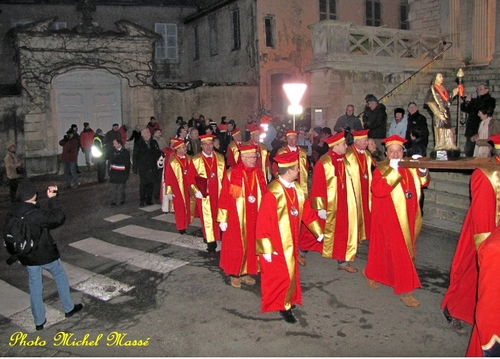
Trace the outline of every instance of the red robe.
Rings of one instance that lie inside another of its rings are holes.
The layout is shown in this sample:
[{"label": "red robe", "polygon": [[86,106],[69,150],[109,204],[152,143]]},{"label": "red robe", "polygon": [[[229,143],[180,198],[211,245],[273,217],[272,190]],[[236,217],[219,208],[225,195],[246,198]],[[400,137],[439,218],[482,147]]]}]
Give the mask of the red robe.
[{"label": "red robe", "polygon": [[252,141],[250,139],[250,141],[246,143],[256,145],[257,147],[257,158],[256,167],[257,167],[261,169],[265,176],[266,180],[268,179],[268,175],[271,174],[270,162],[269,153],[266,146],[260,142],[256,144]]},{"label": "red robe", "polygon": [[188,168],[187,179],[191,196],[195,196],[198,191],[202,192],[203,198],[201,199],[196,198],[196,211],[201,221],[204,239],[209,243],[220,240],[220,231],[216,220],[219,196],[222,185],[222,181],[225,171],[225,160],[223,155],[213,151],[211,158],[206,158],[203,152],[193,156],[192,160]]},{"label": "red robe", "polygon": [[[260,256],[262,304],[262,312],[289,310],[293,304],[302,305],[302,299],[299,272],[297,263],[298,259],[298,242],[301,220],[318,236],[322,233],[317,220],[317,216],[310,206],[298,184],[294,182],[295,188],[285,188],[278,178],[269,183],[268,188],[269,192],[263,195],[261,206],[257,217],[258,225],[256,231],[256,253]],[[272,254],[272,262],[265,261],[261,254],[270,254],[277,251],[277,255]],[[293,207],[299,211],[297,216],[290,215]]]},{"label": "red robe", "polygon": [[174,153],[171,153],[166,159],[164,164],[165,194],[173,194],[172,202],[175,209],[174,213],[176,222],[176,228],[179,230],[185,230],[194,219],[195,199],[190,196],[188,183],[187,182],[187,170],[191,161],[191,156],[186,155],[184,159],[181,158]]},{"label": "red robe", "polygon": [[478,298],[476,307],[475,318],[476,322],[473,329],[466,355],[477,357],[483,356],[483,350],[490,350],[495,345],[500,347],[500,312],[499,308],[500,288],[500,225],[479,245],[477,254],[479,265]]},{"label": "red robe", "polygon": [[[297,181],[300,185],[303,191],[306,198],[308,198],[308,176],[309,164],[307,158],[307,151],[297,146],[297,150],[299,151],[299,177]],[[283,153],[287,153],[291,151],[288,145],[284,146],[277,151],[276,155],[279,155]],[[275,177],[277,176],[278,166],[276,162],[273,162],[272,167],[272,172]]]},{"label": "red robe", "polygon": [[339,155],[334,152],[330,151],[321,157],[314,167],[310,197],[311,207],[316,210],[324,209],[327,213],[327,220],[320,219],[319,221],[325,237],[322,242],[317,242],[315,236],[304,227],[302,231],[299,244],[301,251],[310,250],[320,252],[324,258],[333,258],[343,261],[353,261],[356,255],[358,239],[358,223],[356,203],[351,179],[346,168],[349,164],[344,155]]},{"label": "red robe", "polygon": [[[255,233],[257,225],[257,215],[263,194],[267,192],[266,181],[261,170],[257,167],[249,168],[241,162],[227,171],[223,181],[218,210],[217,221],[228,224],[227,230],[222,235],[223,245],[220,254],[220,266],[226,274],[236,276],[258,273],[258,263],[255,251]],[[251,195],[256,199],[252,204],[247,198]]]},{"label": "red robe", "polygon": [[[372,189],[372,222],[366,269],[366,276],[370,279],[388,286],[393,287],[395,294],[408,293],[421,286],[414,263],[416,255],[415,243],[422,224],[421,212],[419,206],[419,201],[422,186],[428,186],[429,176],[420,177],[416,168],[400,168],[396,171],[389,166],[387,161],[379,163],[373,174]],[[407,190],[411,194],[411,198],[406,197]]]},{"label": "red robe", "polygon": [[350,175],[353,185],[358,211],[358,224],[359,238],[362,240],[369,238],[371,227],[371,200],[372,194],[371,192],[372,174],[371,168],[374,163],[370,154],[366,149],[362,154],[352,145],[347,149],[346,158],[351,166],[347,167],[350,171]]},{"label": "red robe", "polygon": [[477,169],[473,173],[470,180],[471,198],[471,203],[458,241],[456,250],[453,258],[450,275],[450,284],[441,304],[441,309],[447,307],[451,316],[473,325],[477,291],[477,256],[475,244],[475,237],[492,231],[499,223],[500,212],[497,208],[500,204],[500,171]]},{"label": "red robe", "polygon": [[162,211],[165,212],[174,212],[173,203],[173,202],[168,200],[166,196],[167,192],[166,191],[166,180],[167,176],[166,171],[166,163],[168,160],[170,155],[174,153],[175,152],[172,148],[168,147],[162,148],[162,152],[164,156],[164,164],[162,174],[160,189],[160,203],[162,207]]},{"label": "red robe", "polygon": [[226,154],[227,166],[232,167],[238,163],[239,161],[240,153],[238,147],[237,148],[238,144],[234,139],[228,146]]}]

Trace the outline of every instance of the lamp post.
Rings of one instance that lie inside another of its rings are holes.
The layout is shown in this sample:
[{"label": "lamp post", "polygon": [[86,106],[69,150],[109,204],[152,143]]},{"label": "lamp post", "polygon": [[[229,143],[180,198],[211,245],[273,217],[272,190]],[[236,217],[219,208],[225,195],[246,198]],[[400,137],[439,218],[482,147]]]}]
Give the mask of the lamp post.
[{"label": "lamp post", "polygon": [[293,115],[293,130],[295,130],[295,114],[301,114],[303,110],[299,104],[306,89],[308,85],[299,83],[291,83],[289,84],[283,84],[283,87],[288,99],[291,103],[288,109],[288,113]]}]

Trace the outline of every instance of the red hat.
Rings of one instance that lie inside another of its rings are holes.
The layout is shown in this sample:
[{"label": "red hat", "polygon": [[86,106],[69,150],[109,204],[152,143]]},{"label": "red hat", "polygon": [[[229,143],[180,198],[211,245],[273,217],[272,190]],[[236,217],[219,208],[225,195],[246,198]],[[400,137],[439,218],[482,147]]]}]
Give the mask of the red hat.
[{"label": "red hat", "polygon": [[257,147],[254,144],[250,143],[243,143],[239,145],[238,148],[241,154],[252,153],[257,151]]},{"label": "red hat", "polygon": [[299,132],[297,131],[291,130],[287,130],[289,131],[286,131],[285,135],[287,136],[291,135],[295,135],[298,136]]},{"label": "red hat", "polygon": [[345,141],[344,132],[339,132],[337,133],[326,138],[326,139],[323,141],[327,143],[329,147],[332,147],[337,144],[343,141]]},{"label": "red hat", "polygon": [[199,136],[199,138],[201,142],[208,141],[213,141],[216,136],[209,134],[205,134],[207,135],[203,135]]},{"label": "red hat", "polygon": [[381,141],[385,144],[385,147],[388,147],[389,145],[396,144],[402,146],[403,146],[403,144],[407,142],[407,140],[397,135],[393,135],[389,137],[388,137]]},{"label": "red hat", "polygon": [[185,144],[183,140],[182,139],[174,138],[172,139],[171,140],[172,148],[174,149],[178,149],[180,147]]},{"label": "red hat", "polygon": [[351,131],[351,132],[355,141],[357,139],[367,138],[368,136],[369,129],[366,129],[362,130],[355,130]]},{"label": "red hat", "polygon": [[241,134],[241,132],[238,128],[234,128],[231,132],[231,135],[234,136],[238,134]]},{"label": "red hat", "polygon": [[227,132],[227,125],[225,124],[219,124],[218,127],[219,131],[222,132]]},{"label": "red hat", "polygon": [[256,125],[250,128],[249,129],[250,134],[252,134],[256,132],[259,132],[260,134],[260,127]]},{"label": "red hat", "polygon": [[496,149],[500,149],[500,134],[495,134],[497,135],[491,136],[490,135],[489,140],[493,142],[495,150]]},{"label": "red hat", "polygon": [[289,167],[293,166],[298,163],[299,157],[299,153],[298,151],[295,151],[291,152],[283,152],[282,154],[276,155],[275,156],[273,160],[278,164],[278,167]]}]

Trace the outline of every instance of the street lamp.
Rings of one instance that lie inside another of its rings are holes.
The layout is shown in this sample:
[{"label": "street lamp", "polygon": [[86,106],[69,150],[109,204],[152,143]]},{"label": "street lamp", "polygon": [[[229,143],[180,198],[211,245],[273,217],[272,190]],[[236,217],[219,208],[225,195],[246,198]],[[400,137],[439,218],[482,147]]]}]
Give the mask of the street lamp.
[{"label": "street lamp", "polygon": [[295,115],[302,113],[303,109],[299,104],[306,89],[308,85],[299,83],[292,83],[290,84],[283,84],[283,87],[288,99],[291,103],[288,109],[288,113],[293,115],[293,130],[295,130]]}]

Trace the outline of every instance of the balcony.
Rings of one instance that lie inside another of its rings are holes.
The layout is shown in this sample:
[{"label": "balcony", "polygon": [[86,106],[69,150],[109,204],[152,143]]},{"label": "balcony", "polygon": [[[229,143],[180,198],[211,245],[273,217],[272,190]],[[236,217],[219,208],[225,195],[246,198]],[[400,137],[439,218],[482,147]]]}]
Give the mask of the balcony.
[{"label": "balcony", "polygon": [[[423,66],[441,52],[444,48],[443,39],[439,36],[412,31],[377,27],[357,26],[347,22],[331,21],[322,21],[310,26],[312,33],[312,42],[313,60],[308,70],[326,68],[373,71],[414,71]],[[442,59],[438,59],[434,64],[441,68]]]}]

